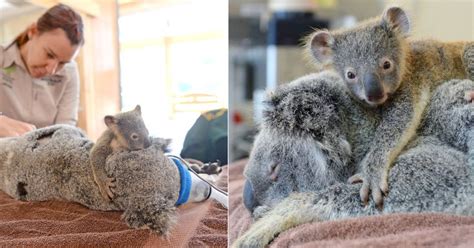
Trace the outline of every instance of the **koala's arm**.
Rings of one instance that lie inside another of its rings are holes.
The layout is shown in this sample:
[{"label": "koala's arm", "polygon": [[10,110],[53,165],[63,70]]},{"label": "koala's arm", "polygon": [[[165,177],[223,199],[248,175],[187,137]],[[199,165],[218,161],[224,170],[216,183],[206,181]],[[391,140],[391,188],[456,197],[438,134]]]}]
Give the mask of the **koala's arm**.
[{"label": "koala's arm", "polygon": [[95,183],[98,185],[100,191],[103,198],[108,200],[113,197],[113,193],[111,189],[113,185],[113,178],[109,178],[106,171],[105,167],[107,158],[113,151],[111,144],[114,139],[114,135],[112,131],[106,130],[93,146],[90,153],[90,162],[91,168]]},{"label": "koala's arm", "polygon": [[248,230],[230,246],[234,248],[241,247],[248,247],[250,248],[265,247],[279,234],[284,231],[302,224],[311,222],[317,220],[317,214],[312,211],[313,202],[312,204],[313,197],[311,197],[311,193],[302,193],[298,194],[294,194],[289,197],[279,204],[273,209],[269,211],[261,218],[251,225],[250,229]]},{"label": "koala's arm", "polygon": [[376,205],[381,209],[383,202],[383,193],[387,194],[389,189],[388,182],[388,176],[390,168],[398,156],[409,142],[416,134],[417,129],[420,125],[422,118],[423,112],[428,102],[430,94],[428,88],[419,89],[415,94],[409,87],[405,87],[401,91],[384,110],[383,108],[382,119],[376,130],[375,135],[369,150],[359,165],[359,173],[348,179],[350,183],[362,182],[360,193],[361,200],[367,205],[370,192]]},{"label": "koala's arm", "polygon": [[352,194],[358,190],[354,185],[342,184],[337,184],[318,192],[293,193],[273,208],[265,212],[260,219],[251,225],[249,229],[232,244],[232,247],[265,247],[275,238],[281,233],[292,228],[306,223],[336,219],[349,215],[353,216],[366,215],[371,215],[376,213],[372,205],[368,208],[360,205],[358,197]]}]

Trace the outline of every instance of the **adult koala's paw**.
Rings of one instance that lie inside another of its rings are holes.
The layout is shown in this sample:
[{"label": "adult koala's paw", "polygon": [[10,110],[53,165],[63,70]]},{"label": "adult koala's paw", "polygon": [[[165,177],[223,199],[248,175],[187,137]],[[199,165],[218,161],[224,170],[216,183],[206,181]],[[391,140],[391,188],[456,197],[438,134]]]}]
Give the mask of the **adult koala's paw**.
[{"label": "adult koala's paw", "polygon": [[185,160],[190,163],[190,166],[193,171],[199,174],[216,175],[218,175],[222,170],[220,161],[204,163],[198,160],[194,159],[186,158]]},{"label": "adult koala's paw", "polygon": [[177,218],[174,206],[170,206],[166,203],[155,202],[144,205],[140,205],[127,208],[122,216],[122,218],[130,227],[138,229],[148,228],[156,232],[161,235],[168,235],[173,226],[177,222]]},{"label": "adult koala's paw", "polygon": [[[278,217],[277,220],[266,219],[262,219],[252,225],[250,229],[243,235],[234,242],[231,247],[236,248],[255,248],[266,247],[278,234],[280,225],[277,225],[282,221]],[[278,230],[273,230],[276,228]]]},{"label": "adult koala's paw", "polygon": [[259,248],[264,247],[267,245],[262,238],[264,235],[264,230],[258,230],[255,232],[251,233],[244,235],[246,236],[241,237],[235,242],[232,245],[233,248]]},{"label": "adult koala's paw", "polygon": [[470,103],[473,103],[474,101],[474,91],[466,91],[465,94],[464,99]]},{"label": "adult koala's paw", "polygon": [[252,214],[253,218],[256,220],[261,218],[272,209],[268,206],[264,205],[263,206],[259,206],[255,208]]}]

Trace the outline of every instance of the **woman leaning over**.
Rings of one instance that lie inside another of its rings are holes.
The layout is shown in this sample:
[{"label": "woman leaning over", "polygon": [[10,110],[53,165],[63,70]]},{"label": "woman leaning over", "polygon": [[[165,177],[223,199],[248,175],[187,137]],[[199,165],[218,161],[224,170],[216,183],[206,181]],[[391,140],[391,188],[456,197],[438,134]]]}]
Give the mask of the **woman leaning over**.
[{"label": "woman leaning over", "polygon": [[0,137],[6,137],[17,136],[37,128],[60,123],[76,125],[78,113],[79,95],[79,81],[77,67],[74,60],[84,42],[83,33],[83,24],[80,15],[66,5],[58,4],[47,10],[36,22],[32,24],[11,43],[0,47]]}]

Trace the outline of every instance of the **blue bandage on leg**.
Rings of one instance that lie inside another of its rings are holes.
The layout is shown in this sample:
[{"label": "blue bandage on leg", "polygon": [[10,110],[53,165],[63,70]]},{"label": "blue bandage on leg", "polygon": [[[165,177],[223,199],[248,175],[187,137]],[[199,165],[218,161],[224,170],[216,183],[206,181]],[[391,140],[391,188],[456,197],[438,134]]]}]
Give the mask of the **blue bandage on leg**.
[{"label": "blue bandage on leg", "polygon": [[187,202],[189,198],[191,190],[192,182],[190,173],[187,168],[188,167],[184,166],[180,160],[176,158],[172,157],[169,158],[174,162],[174,163],[177,167],[180,175],[180,184],[181,184],[178,199],[175,205],[178,206],[183,204]]}]

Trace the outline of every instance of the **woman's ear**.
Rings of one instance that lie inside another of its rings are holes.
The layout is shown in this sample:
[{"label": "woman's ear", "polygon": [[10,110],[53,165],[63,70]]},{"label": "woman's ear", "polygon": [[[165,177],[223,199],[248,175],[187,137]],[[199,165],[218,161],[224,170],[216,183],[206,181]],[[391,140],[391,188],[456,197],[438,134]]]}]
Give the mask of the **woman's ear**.
[{"label": "woman's ear", "polygon": [[38,34],[38,31],[36,22],[33,23],[27,28],[28,30],[27,34],[29,39],[32,39],[32,37]]}]

